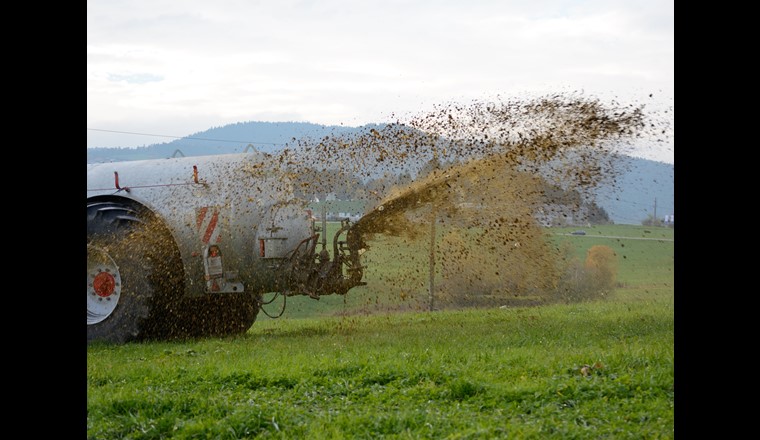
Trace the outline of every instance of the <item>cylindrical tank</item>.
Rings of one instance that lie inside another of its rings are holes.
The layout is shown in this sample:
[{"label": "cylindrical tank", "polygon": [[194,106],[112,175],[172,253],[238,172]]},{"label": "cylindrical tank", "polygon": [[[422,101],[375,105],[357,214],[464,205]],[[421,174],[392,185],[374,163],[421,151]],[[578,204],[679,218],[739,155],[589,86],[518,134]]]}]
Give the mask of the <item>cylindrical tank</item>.
[{"label": "cylindrical tank", "polygon": [[[205,292],[203,260],[204,248],[216,244],[221,250],[225,270],[238,273],[238,278],[253,289],[266,291],[266,280],[271,277],[267,270],[270,258],[284,257],[302,241],[312,235],[311,220],[303,202],[294,198],[292,185],[286,173],[263,153],[238,154],[189,157],[95,164],[88,165],[87,190],[88,199],[107,198],[126,198],[146,207],[163,221],[173,236],[182,258],[189,295]],[[262,257],[262,239],[266,248]]]},{"label": "cylindrical tank", "polygon": [[[242,321],[220,332],[247,330],[258,311],[260,294],[267,292],[289,290],[292,284],[330,286],[308,274],[329,273],[340,279],[342,263],[336,256],[337,266],[315,269],[313,221],[303,201],[295,198],[288,170],[270,155],[254,152],[250,153],[93,164],[87,166],[88,234],[88,340],[104,339],[119,342],[137,338],[150,326],[158,328],[182,308],[198,315],[198,309],[245,310],[227,321]],[[222,298],[192,311],[181,304],[186,298]],[[238,302],[220,303],[239,296],[245,305]],[[200,321],[214,320],[207,316]]]}]

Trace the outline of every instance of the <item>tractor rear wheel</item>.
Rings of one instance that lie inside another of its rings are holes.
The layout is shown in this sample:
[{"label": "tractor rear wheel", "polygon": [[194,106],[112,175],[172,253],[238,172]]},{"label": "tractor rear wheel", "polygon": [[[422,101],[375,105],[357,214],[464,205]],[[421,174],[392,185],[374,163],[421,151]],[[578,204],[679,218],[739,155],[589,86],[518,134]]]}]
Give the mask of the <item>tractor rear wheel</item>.
[{"label": "tractor rear wheel", "polygon": [[126,202],[87,202],[87,340],[120,343],[143,339],[164,337],[167,331],[166,317],[170,315],[184,289],[182,267],[178,249],[166,227],[146,209]]}]

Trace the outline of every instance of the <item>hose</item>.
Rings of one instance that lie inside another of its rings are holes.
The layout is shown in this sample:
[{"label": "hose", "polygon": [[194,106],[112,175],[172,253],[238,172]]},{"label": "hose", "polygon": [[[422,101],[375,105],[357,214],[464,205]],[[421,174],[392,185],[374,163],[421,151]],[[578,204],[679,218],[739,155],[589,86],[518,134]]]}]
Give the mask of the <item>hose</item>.
[{"label": "hose", "polygon": [[[287,295],[282,294],[278,291],[273,297],[273,298],[265,302],[258,300],[259,308],[264,314],[273,319],[277,319],[283,315],[286,305]],[[281,294],[283,298],[283,304],[280,313],[275,316],[269,314],[262,306],[270,304]]]}]

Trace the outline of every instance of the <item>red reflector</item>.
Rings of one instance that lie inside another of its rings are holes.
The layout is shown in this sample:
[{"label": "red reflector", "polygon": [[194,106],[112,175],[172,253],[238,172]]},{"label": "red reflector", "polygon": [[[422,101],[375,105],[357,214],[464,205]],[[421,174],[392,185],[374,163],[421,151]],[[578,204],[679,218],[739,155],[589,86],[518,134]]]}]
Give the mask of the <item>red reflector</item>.
[{"label": "red reflector", "polygon": [[265,243],[264,239],[259,239],[259,245],[260,257],[265,257]]}]

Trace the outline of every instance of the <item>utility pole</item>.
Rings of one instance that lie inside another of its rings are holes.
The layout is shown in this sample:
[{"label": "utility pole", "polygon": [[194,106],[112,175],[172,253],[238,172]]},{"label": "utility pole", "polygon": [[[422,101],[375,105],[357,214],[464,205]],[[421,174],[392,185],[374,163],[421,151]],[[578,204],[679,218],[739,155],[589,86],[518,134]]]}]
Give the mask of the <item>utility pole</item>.
[{"label": "utility pole", "polygon": [[[431,214],[430,237],[429,262],[429,287],[428,291],[429,299],[429,311],[432,312],[434,307],[434,294],[435,262],[435,241],[437,213],[437,208],[434,196],[431,203]],[[433,148],[433,157],[435,169],[431,170],[433,173],[438,167],[438,158],[437,149],[434,143]]]},{"label": "utility pole", "polygon": [[433,312],[434,302],[434,286],[435,270],[434,272],[435,264],[435,242],[436,226],[437,210],[434,201],[431,205],[431,214],[430,237],[429,260],[429,311]]},{"label": "utility pole", "polygon": [[658,225],[657,210],[657,201],[655,196],[654,203],[654,216],[653,223],[654,225]]}]

